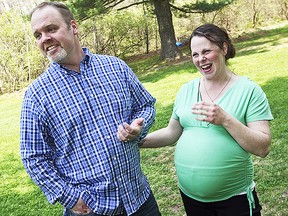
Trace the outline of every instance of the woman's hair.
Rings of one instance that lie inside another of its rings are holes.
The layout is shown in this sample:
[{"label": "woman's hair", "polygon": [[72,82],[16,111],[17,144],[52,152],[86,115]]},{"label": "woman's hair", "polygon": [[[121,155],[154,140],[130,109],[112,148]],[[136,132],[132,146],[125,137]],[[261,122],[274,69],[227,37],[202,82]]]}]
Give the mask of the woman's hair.
[{"label": "woman's hair", "polygon": [[191,41],[194,36],[204,37],[210,41],[215,44],[221,49],[223,50],[224,46],[224,43],[226,43],[228,47],[227,52],[226,56],[225,54],[225,59],[226,61],[229,59],[234,57],[236,53],[234,46],[232,43],[230,38],[226,30],[217,26],[213,24],[205,24],[196,28],[192,33],[190,39],[190,41],[189,46],[191,50]]},{"label": "woman's hair", "polygon": [[33,14],[36,10],[41,9],[45,7],[49,6],[53,7],[60,13],[68,27],[70,24],[71,20],[75,20],[73,15],[72,13],[67,6],[61,3],[57,2],[42,2],[33,9],[30,14],[30,20]]}]

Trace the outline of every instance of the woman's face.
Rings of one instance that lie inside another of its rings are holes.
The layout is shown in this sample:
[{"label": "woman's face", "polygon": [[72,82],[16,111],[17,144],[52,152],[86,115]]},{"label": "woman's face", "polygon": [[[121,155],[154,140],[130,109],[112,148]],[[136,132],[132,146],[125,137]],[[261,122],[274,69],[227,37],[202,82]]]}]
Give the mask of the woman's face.
[{"label": "woman's face", "polygon": [[210,41],[204,37],[194,36],[191,41],[191,45],[192,57],[193,62],[199,71],[205,78],[210,79],[217,77],[223,73],[221,72],[225,72],[226,65],[225,60],[225,56],[227,52],[227,47],[225,43],[224,42],[224,47],[222,51],[216,44],[215,44]]}]

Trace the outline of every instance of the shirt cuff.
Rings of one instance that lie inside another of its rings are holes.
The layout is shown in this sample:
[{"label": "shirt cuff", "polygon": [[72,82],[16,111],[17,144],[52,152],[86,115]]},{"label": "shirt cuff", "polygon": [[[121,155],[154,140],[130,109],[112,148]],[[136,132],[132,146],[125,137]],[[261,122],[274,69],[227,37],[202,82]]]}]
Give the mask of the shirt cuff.
[{"label": "shirt cuff", "polygon": [[74,188],[70,187],[68,187],[63,193],[61,198],[57,201],[66,208],[72,209],[76,204],[78,200],[81,196],[81,192],[78,190]]}]

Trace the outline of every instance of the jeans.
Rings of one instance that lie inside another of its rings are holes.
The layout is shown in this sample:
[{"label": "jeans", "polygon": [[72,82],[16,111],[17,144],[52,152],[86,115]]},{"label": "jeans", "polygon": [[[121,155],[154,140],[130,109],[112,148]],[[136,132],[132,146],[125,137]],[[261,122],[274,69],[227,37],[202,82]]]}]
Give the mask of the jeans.
[{"label": "jeans", "polygon": [[[134,213],[130,216],[161,216],[161,214],[159,210],[158,205],[152,192],[152,190],[148,198],[144,204]],[[92,212],[87,214],[77,214],[72,211],[73,210],[68,209],[67,211],[67,215],[70,216],[104,216]],[[127,216],[127,213],[125,212],[122,214],[116,216]]]}]

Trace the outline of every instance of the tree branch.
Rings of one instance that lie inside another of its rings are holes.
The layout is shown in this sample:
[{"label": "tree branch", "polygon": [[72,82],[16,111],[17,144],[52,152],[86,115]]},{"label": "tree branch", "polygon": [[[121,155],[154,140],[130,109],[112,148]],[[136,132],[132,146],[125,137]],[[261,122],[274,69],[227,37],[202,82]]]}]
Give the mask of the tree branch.
[{"label": "tree branch", "polygon": [[136,2],[126,6],[122,7],[116,10],[120,11],[128,8],[133,6],[142,4],[151,2],[148,0],[144,0],[140,2]]},{"label": "tree branch", "polygon": [[185,13],[200,13],[197,11],[192,11],[184,8],[180,8],[172,4],[169,4],[171,8],[172,8],[178,11]]}]

